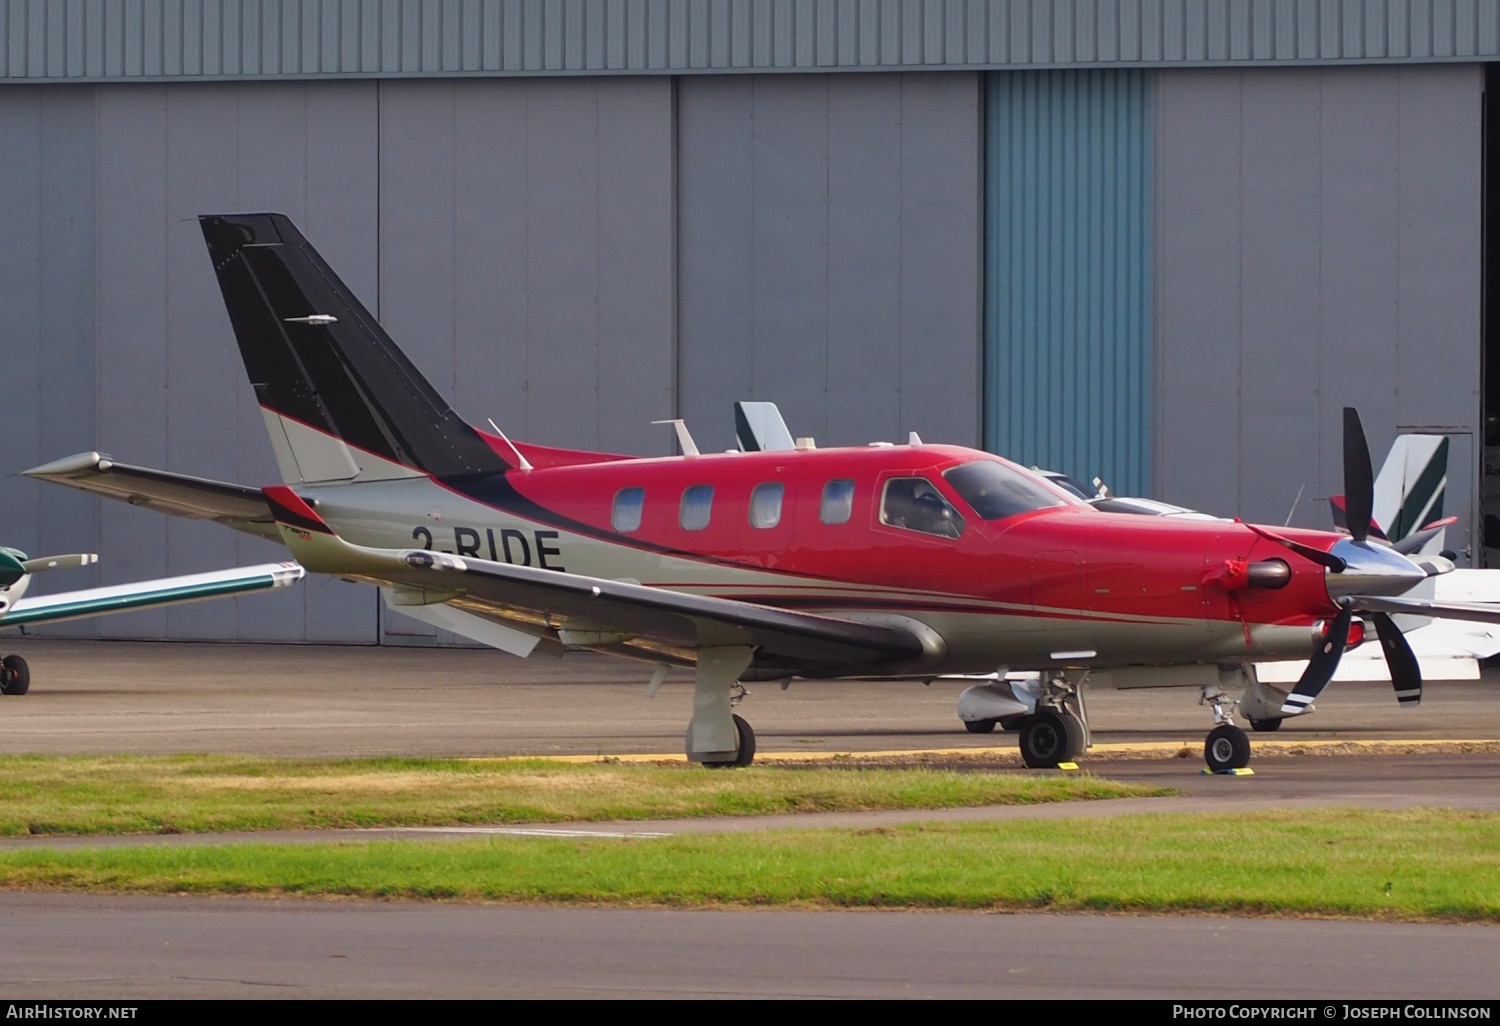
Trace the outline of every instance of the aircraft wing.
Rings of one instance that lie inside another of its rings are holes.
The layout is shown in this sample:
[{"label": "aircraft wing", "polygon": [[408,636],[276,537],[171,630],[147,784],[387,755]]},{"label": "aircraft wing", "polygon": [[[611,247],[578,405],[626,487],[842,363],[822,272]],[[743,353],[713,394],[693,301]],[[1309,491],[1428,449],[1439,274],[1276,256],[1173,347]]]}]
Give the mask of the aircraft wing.
[{"label": "aircraft wing", "polygon": [[306,569],[390,587],[408,609],[445,605],[564,644],[647,658],[692,663],[700,649],[721,647],[753,646],[756,668],[813,676],[919,663],[941,640],[894,624],[872,623],[770,607],[731,599],[685,593],[639,584],[423,550],[371,548],[354,544],[335,534],[309,505],[284,485],[265,488],[285,543]]},{"label": "aircraft wing", "polygon": [[0,614],[0,627],[84,618],[145,608],[178,604],[288,586],[304,577],[304,569],[293,561],[232,569],[20,599]]},{"label": "aircraft wing", "polygon": [[259,489],[118,463],[96,451],[66,457],[24,472],[26,476],[62,484],[167,514],[212,521],[273,541],[280,541],[267,501]]},{"label": "aircraft wing", "polygon": [[563,643],[621,645],[647,652],[681,656],[703,647],[752,645],[757,651],[756,663],[805,672],[824,667],[873,666],[915,662],[925,654],[922,641],[915,633],[896,627],[769,607],[742,601],[683,593],[637,584],[420,550],[390,551],[393,583],[455,594],[452,605],[557,630]]}]

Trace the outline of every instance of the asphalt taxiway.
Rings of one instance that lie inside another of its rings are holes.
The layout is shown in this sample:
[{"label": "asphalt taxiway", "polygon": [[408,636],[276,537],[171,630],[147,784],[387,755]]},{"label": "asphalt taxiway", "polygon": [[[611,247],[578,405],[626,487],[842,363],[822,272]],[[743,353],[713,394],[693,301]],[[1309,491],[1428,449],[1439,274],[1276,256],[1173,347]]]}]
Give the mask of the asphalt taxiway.
[{"label": "asphalt taxiway", "polygon": [[[651,666],[589,655],[521,660],[489,650],[45,641],[7,638],[3,647],[29,659],[33,684],[27,696],[0,697],[0,753],[80,754],[212,752],[291,756],[458,756],[680,754],[693,699],[690,674],[675,670],[654,698],[645,697]],[[1007,734],[971,735],[964,731],[955,712],[959,683],[796,682],[784,692],[774,683],[752,684],[738,711],[754,725],[762,753],[1015,748]],[[1256,741],[1500,739],[1499,672],[1479,681],[1431,683],[1419,708],[1400,709],[1388,683],[1332,684],[1314,712]],[[1100,745],[1162,741],[1198,750],[1213,721],[1191,688],[1090,691],[1089,712]]]},{"label": "asphalt taxiway", "polygon": [[1486,927],[1295,920],[1059,915],[554,908],[412,903],[0,894],[0,990],[11,1000],[50,998],[364,998],[665,997],[1006,998],[1309,999],[1485,999],[1495,994],[1493,970],[1500,961],[1500,930]]}]

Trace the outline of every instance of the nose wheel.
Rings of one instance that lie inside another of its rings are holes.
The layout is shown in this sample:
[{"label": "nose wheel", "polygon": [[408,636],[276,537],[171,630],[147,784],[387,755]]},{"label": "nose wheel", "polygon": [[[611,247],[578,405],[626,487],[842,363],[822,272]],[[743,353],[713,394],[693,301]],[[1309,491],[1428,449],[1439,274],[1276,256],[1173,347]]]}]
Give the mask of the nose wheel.
[{"label": "nose wheel", "polygon": [[1215,772],[1223,772],[1248,766],[1251,754],[1248,736],[1244,730],[1232,724],[1222,724],[1210,731],[1205,744],[1205,759],[1209,769]]},{"label": "nose wheel", "polygon": [[1200,704],[1210,704],[1216,724],[1207,736],[1204,749],[1205,761],[1210,771],[1217,773],[1226,772],[1247,767],[1250,761],[1251,753],[1248,733],[1233,723],[1233,710],[1236,705],[1221,688],[1215,690],[1205,687],[1200,698]]}]

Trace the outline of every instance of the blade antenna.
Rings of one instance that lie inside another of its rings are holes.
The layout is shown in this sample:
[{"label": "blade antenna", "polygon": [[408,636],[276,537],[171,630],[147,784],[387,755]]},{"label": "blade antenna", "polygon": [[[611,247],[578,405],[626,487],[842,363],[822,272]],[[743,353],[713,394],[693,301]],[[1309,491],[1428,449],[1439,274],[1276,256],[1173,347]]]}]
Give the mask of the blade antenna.
[{"label": "blade antenna", "polygon": [[491,418],[486,419],[498,436],[510,449],[518,461],[518,469],[531,472],[534,468],[525,457]]},{"label": "blade antenna", "polygon": [[1288,514],[1283,525],[1285,527],[1289,526],[1304,490],[1305,485],[1300,485]]}]

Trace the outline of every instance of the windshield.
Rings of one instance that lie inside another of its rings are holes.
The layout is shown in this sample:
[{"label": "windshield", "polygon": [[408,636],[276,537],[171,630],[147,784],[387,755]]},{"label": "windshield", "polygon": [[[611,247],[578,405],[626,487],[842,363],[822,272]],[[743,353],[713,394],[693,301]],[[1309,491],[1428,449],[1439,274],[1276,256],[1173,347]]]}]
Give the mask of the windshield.
[{"label": "windshield", "polygon": [[1042,483],[997,460],[976,460],[947,470],[943,475],[980,517],[987,520],[995,520],[1034,510],[1068,505],[1068,501]]}]

